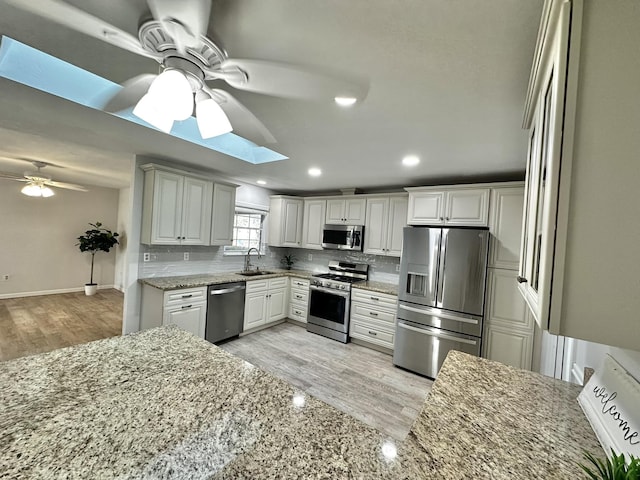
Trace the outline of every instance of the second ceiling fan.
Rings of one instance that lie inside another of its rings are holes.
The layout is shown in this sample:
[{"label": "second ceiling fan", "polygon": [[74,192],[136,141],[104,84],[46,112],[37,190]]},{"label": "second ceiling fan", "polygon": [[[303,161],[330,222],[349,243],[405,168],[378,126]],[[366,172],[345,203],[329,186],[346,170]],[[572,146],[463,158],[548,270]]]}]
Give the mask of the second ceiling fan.
[{"label": "second ceiling fan", "polygon": [[78,8],[60,0],[6,0],[22,9],[36,14],[78,31],[132,52],[158,61],[162,69],[161,74],[142,74],[125,82],[122,89],[104,107],[104,111],[115,112],[135,106],[133,113],[160,130],[170,132],[174,122],[185,120],[195,113],[201,135],[206,139],[234,130],[256,143],[275,143],[275,139],[263,123],[227,91],[208,87],[207,80],[222,80],[236,89],[280,97],[326,101],[338,101],[348,104],[363,100],[369,90],[366,82],[348,80],[281,63],[258,60],[229,58],[224,50],[206,36],[211,8],[211,0],[146,0],[153,18],[141,22],[138,31],[138,38]]}]

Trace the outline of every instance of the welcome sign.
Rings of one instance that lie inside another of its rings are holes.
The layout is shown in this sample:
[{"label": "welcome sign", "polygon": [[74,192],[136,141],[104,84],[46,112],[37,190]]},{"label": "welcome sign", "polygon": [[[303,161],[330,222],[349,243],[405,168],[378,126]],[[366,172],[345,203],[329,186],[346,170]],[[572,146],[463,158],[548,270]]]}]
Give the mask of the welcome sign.
[{"label": "welcome sign", "polygon": [[604,360],[601,368],[595,372],[578,397],[579,402],[605,452],[609,455],[612,448],[618,454],[624,453],[631,456],[640,457],[640,383],[608,354]]}]

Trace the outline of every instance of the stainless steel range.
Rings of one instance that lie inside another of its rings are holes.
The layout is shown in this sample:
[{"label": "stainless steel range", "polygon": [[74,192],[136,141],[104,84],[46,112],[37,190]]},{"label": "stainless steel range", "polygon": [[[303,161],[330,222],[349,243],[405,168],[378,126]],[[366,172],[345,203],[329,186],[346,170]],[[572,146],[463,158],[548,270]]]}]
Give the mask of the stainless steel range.
[{"label": "stainless steel range", "polygon": [[351,284],[367,280],[369,265],[334,261],[329,261],[329,267],[330,273],[315,275],[310,278],[310,295],[307,320],[307,331],[325,336],[343,343],[348,343]]}]

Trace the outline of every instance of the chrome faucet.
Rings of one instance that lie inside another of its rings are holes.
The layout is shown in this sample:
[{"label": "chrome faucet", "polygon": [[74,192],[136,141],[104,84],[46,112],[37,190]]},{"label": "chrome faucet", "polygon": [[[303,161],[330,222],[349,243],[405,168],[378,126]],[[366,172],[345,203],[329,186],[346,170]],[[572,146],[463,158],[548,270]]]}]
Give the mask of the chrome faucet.
[{"label": "chrome faucet", "polygon": [[251,247],[247,252],[245,258],[244,269],[245,273],[251,270],[251,266],[250,255],[252,251],[254,251],[258,254],[258,259],[262,258],[258,249],[254,247]]}]

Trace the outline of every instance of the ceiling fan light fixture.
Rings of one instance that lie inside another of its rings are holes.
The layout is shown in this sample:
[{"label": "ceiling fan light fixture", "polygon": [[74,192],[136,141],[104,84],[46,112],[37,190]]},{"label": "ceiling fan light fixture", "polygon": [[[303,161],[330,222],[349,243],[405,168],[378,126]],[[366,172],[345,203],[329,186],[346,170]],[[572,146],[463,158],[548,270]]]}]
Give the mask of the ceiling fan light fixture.
[{"label": "ceiling fan light fixture", "polygon": [[46,186],[43,186],[40,188],[41,192],[41,196],[46,198],[49,197],[53,196],[55,194],[53,190],[50,188]]},{"label": "ceiling fan light fixture", "polygon": [[222,109],[215,100],[209,98],[197,102],[196,107],[196,116],[198,128],[203,139],[207,139],[231,132],[233,128],[228,118]]},{"label": "ceiling fan light fixture", "polygon": [[357,101],[356,97],[336,96],[334,99],[336,104],[343,107],[348,107],[354,105]]},{"label": "ceiling fan light fixture", "polygon": [[181,121],[185,120],[191,116],[193,112],[194,101],[193,92],[190,82],[184,74],[178,70],[174,69],[166,69],[154,80],[149,88],[147,95],[150,95],[157,104],[157,108],[165,112],[172,120]]},{"label": "ceiling fan light fixture", "polygon": [[54,195],[54,191],[50,188],[45,186],[34,183],[28,183],[21,189],[21,193],[28,196],[35,197],[50,197]]},{"label": "ceiling fan light fixture", "polygon": [[166,133],[170,133],[173,126],[174,121],[165,111],[160,109],[156,98],[151,94],[147,92],[140,100],[133,109],[132,114],[148,123],[154,127]]}]

